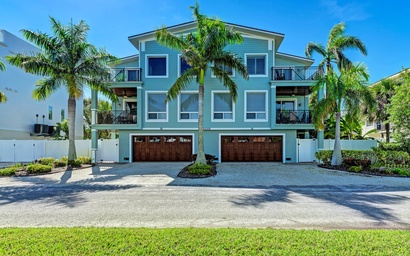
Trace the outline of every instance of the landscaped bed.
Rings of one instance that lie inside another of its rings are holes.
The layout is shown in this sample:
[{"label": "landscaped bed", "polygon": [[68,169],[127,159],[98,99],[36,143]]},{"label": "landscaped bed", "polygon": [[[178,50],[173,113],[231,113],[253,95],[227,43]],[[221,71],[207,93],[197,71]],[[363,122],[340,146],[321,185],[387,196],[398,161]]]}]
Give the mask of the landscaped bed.
[{"label": "landscaped bed", "polygon": [[72,166],[67,166],[68,157],[63,157],[60,159],[55,159],[51,157],[43,158],[36,160],[31,163],[25,164],[18,163],[4,168],[0,169],[0,176],[22,176],[37,175],[58,172],[64,171],[68,169],[75,169],[87,167],[91,166],[91,158],[87,157],[79,156],[75,161]]},{"label": "landscaped bed", "polygon": [[218,228],[214,229],[198,228],[174,228],[160,229],[138,228],[6,228],[0,230],[0,255],[408,255],[410,248],[410,231],[390,230],[355,230],[333,231],[305,230],[255,229],[233,228]]},{"label": "landscaped bed", "polygon": [[331,160],[333,152],[332,150],[323,150],[316,153],[316,157],[320,162],[319,167],[350,172],[367,174],[368,175],[388,176],[401,177],[410,177],[410,157],[407,152],[398,150],[387,150],[383,146],[372,150],[342,150],[343,165],[337,166],[331,166]]}]

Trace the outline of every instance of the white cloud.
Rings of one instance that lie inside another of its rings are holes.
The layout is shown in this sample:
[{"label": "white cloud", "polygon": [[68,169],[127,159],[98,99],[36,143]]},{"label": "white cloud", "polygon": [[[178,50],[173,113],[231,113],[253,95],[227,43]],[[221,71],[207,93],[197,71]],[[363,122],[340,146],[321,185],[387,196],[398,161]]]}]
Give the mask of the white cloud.
[{"label": "white cloud", "polygon": [[340,3],[339,4],[337,0],[321,0],[321,4],[326,7],[329,14],[336,18],[340,20],[347,21],[358,21],[367,19],[370,15],[366,12],[365,8],[365,4],[361,3],[351,2],[344,4]]}]

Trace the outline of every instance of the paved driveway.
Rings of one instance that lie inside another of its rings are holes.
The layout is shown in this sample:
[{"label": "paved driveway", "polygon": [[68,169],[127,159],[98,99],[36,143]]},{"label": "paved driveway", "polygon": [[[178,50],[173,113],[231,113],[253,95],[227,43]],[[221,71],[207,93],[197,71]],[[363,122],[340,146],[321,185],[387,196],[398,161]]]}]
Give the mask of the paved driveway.
[{"label": "paved driveway", "polygon": [[410,179],[385,177],[367,176],[322,169],[310,164],[248,163],[224,163],[218,165],[218,176],[205,179],[182,179],[176,177],[178,171],[188,163],[131,163],[133,164],[101,165],[81,170],[31,177],[14,177],[0,178],[0,227],[13,226],[87,226],[160,227],[260,227],[337,229],[352,228],[410,228]]}]

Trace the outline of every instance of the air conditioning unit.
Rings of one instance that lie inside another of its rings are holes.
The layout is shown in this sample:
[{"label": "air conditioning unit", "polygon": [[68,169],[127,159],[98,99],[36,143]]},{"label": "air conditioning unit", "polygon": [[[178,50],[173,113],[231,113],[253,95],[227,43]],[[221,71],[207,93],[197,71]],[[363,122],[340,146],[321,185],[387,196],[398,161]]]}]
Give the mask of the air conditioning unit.
[{"label": "air conditioning unit", "polygon": [[34,133],[37,134],[49,134],[49,129],[48,125],[40,124],[34,124]]}]

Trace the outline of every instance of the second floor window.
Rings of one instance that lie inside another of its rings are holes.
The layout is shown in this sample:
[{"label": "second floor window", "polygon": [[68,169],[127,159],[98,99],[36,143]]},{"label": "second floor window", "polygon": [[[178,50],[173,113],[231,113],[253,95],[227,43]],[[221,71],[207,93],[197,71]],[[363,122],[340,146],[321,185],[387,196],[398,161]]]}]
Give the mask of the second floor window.
[{"label": "second floor window", "polygon": [[48,109],[48,118],[49,120],[53,120],[53,110],[52,106],[49,106]]},{"label": "second floor window", "polygon": [[266,61],[267,59],[267,55],[263,54],[256,54],[252,55],[246,55],[246,64],[248,73],[251,77],[252,75],[256,76],[263,76],[267,75],[267,65]]},{"label": "second floor window", "polygon": [[180,65],[179,70],[179,76],[185,72],[185,71],[191,67],[185,60],[186,59],[181,58],[179,54]]},{"label": "second floor window", "polygon": [[192,120],[196,121],[198,118],[198,94],[196,93],[181,93],[180,96],[180,120],[183,121],[187,121]]},{"label": "second floor window", "polygon": [[166,94],[164,93],[147,93],[147,120],[154,121],[166,121],[167,119],[167,111]]},{"label": "second floor window", "polygon": [[245,93],[246,101],[245,99],[246,105],[246,111],[245,120],[250,121],[266,121],[267,119],[267,93],[265,92],[247,92]]},{"label": "second floor window", "polygon": [[214,92],[213,95],[213,121],[233,121],[234,119],[234,106],[231,95],[227,92]]},{"label": "second floor window", "polygon": [[62,122],[65,118],[65,109],[61,109],[61,120]]},{"label": "second floor window", "polygon": [[147,55],[147,62],[146,66],[147,73],[145,74],[149,77],[167,77],[167,56],[163,55]]}]

